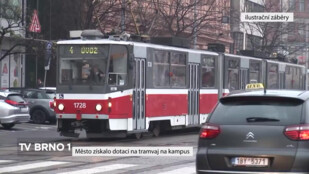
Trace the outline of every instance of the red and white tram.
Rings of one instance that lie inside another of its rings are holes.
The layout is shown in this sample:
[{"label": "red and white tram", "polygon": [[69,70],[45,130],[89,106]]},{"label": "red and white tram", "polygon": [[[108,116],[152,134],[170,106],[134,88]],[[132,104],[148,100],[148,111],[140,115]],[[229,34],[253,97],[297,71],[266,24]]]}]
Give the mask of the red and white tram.
[{"label": "red and white tram", "polygon": [[265,83],[267,88],[304,89],[305,85],[305,68],[299,65],[230,54],[220,54],[213,52],[146,43],[129,41],[120,41],[108,39],[96,38],[89,39],[84,35],[84,39],[61,41],[57,42],[58,48],[57,96],[54,102],[54,107],[58,121],[58,130],[62,136],[78,136],[75,130],[80,128],[85,129],[88,137],[92,138],[110,136],[119,136],[123,137],[130,134],[140,137],[141,133],[150,131],[157,136],[162,129],[179,128],[198,126],[205,122],[209,113],[216,104],[219,97],[233,90],[244,89],[246,84],[252,82]]}]

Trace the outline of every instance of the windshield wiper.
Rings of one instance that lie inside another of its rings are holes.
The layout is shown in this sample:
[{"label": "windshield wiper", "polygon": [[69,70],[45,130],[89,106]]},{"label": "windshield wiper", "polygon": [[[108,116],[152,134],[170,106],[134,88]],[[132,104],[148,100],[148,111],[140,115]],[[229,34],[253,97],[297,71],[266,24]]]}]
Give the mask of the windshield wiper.
[{"label": "windshield wiper", "polygon": [[275,122],[279,121],[281,120],[273,118],[259,117],[250,117],[246,118],[247,122],[269,122],[267,121],[273,122],[271,121]]}]

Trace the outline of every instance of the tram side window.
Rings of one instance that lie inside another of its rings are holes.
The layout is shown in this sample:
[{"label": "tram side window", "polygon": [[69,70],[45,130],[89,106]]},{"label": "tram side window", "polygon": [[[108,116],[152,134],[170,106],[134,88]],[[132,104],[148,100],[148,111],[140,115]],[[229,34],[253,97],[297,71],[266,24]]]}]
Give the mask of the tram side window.
[{"label": "tram side window", "polygon": [[233,59],[227,59],[227,88],[232,91],[233,90],[238,90],[239,88],[239,60]]},{"label": "tram side window", "polygon": [[155,50],[153,53],[153,82],[154,86],[161,87],[185,87],[186,83],[186,55],[185,53],[175,52],[171,52],[165,51],[159,50]]},{"label": "tram side window", "polygon": [[170,78],[171,86],[181,87],[185,87],[186,81],[186,55],[182,53],[172,52],[171,55],[171,69]]},{"label": "tram side window", "polygon": [[286,88],[289,89],[300,89],[301,85],[301,76],[300,69],[297,67],[286,66]]},{"label": "tram side window", "polygon": [[169,67],[169,56],[167,51],[161,51],[157,50],[153,52],[153,61],[154,59],[153,68],[153,82],[155,86],[169,86],[169,78],[170,74]]},{"label": "tram side window", "polygon": [[210,88],[215,87],[215,59],[216,58],[204,55],[202,57],[201,67],[202,65],[202,87]]},{"label": "tram side window", "polygon": [[257,83],[261,82],[260,79],[260,72],[261,74],[260,70],[261,64],[262,63],[254,61],[250,61],[250,72],[249,77],[250,81],[248,82],[253,83]]},{"label": "tram side window", "polygon": [[112,45],[111,48],[110,57],[109,70],[108,83],[109,85],[113,85],[122,86],[126,84],[127,76],[127,64],[128,56],[127,49],[125,46],[119,45]]},{"label": "tram side window", "polygon": [[285,88],[288,89],[293,89],[293,84],[291,83],[293,78],[292,70],[293,72],[292,67],[288,66],[286,66],[285,73],[286,78],[285,81]]},{"label": "tram side window", "polygon": [[278,66],[277,64],[271,64],[270,62],[269,66],[268,71],[267,87],[271,89],[278,89],[279,87],[279,85],[278,80],[279,82]]}]

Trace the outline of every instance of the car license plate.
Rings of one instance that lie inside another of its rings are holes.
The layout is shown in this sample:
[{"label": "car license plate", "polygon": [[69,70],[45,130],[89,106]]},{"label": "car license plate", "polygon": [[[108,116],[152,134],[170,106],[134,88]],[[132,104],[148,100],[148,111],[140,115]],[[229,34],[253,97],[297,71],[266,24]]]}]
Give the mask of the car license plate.
[{"label": "car license plate", "polygon": [[263,167],[268,166],[269,162],[269,159],[267,158],[259,158],[243,157],[236,157],[231,159],[233,160],[231,161],[233,166],[246,166],[251,167],[249,166],[254,167]]}]

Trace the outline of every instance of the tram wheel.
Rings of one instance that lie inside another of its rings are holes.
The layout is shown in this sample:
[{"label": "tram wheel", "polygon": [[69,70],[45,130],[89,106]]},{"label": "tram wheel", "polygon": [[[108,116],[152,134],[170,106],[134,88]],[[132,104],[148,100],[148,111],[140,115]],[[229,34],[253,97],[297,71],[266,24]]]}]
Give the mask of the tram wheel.
[{"label": "tram wheel", "polygon": [[154,137],[158,137],[159,136],[161,131],[160,126],[159,122],[158,124],[157,122],[154,126],[154,129],[153,127],[152,132]]},{"label": "tram wheel", "polygon": [[134,134],[135,138],[136,139],[141,139],[142,137],[142,133],[136,133]]}]

